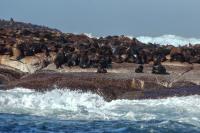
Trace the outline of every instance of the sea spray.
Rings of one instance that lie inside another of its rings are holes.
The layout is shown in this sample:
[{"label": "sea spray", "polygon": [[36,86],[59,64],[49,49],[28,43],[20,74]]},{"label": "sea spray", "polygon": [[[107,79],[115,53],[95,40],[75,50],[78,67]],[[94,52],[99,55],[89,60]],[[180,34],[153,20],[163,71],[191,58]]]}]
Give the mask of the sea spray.
[{"label": "sea spray", "polygon": [[[192,45],[196,44],[200,44],[200,39],[198,38],[185,38],[180,36],[172,35],[164,35],[156,37],[144,36],[140,36],[136,37],[131,35],[125,35],[125,37],[127,37],[131,39],[135,38],[142,42],[147,44],[149,43],[165,45],[169,45],[180,46],[192,44]],[[96,36],[95,36],[90,33],[85,33],[83,34],[91,38],[100,38]]]},{"label": "sea spray", "polygon": [[183,45],[196,44],[200,44],[200,39],[194,38],[186,38],[178,36],[172,35],[162,35],[164,36],[157,37],[153,37],[143,36],[137,37],[138,40],[144,43],[154,43],[164,45],[168,45],[166,44],[171,45],[177,46],[181,45],[179,46]]},{"label": "sea spray", "polygon": [[70,91],[66,89],[57,89],[50,91],[42,93],[33,91],[28,89],[20,88],[16,88],[14,89],[5,91],[1,90],[0,93],[0,113],[26,114],[31,115],[42,116],[52,118],[56,118],[66,120],[120,120],[143,121],[159,120],[168,121],[173,121],[186,123],[194,125],[200,128],[200,116],[199,118],[200,110],[200,96],[174,97],[165,99],[145,100],[116,100],[109,102],[104,101],[104,99],[98,95],[90,93],[83,93],[80,91]]}]

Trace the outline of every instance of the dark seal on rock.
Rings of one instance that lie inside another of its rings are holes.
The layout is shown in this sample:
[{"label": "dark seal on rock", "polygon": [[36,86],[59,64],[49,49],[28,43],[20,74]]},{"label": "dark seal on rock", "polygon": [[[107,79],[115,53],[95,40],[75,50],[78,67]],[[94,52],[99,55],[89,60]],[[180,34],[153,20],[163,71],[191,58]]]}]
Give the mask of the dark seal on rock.
[{"label": "dark seal on rock", "polygon": [[97,73],[107,73],[107,69],[106,71],[107,66],[107,62],[104,56],[101,56],[99,62],[99,67],[98,65]]},{"label": "dark seal on rock", "polygon": [[24,56],[23,52],[24,54],[22,47],[21,48],[20,44],[15,43],[12,48],[12,56],[13,56],[15,60],[19,60],[23,58]]},{"label": "dark seal on rock", "polygon": [[143,73],[143,65],[139,65],[138,68],[135,69],[135,72],[138,73]]},{"label": "dark seal on rock", "polygon": [[56,56],[54,60],[54,64],[55,64],[57,69],[60,68],[62,68],[62,66],[64,63],[65,58],[64,53],[62,49],[60,49]]},{"label": "dark seal on rock", "polygon": [[166,72],[166,68],[161,64],[161,59],[162,58],[158,57],[154,60],[153,68],[152,69],[152,73],[155,74],[169,74]]}]

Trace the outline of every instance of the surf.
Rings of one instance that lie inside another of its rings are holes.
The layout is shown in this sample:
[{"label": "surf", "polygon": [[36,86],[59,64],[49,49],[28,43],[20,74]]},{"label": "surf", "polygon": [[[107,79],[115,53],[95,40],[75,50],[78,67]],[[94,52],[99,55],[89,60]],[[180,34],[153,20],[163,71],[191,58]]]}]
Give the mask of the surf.
[{"label": "surf", "polygon": [[180,36],[172,35],[164,35],[156,37],[142,36],[136,37],[138,40],[144,43],[154,43],[164,45],[168,45],[166,44],[177,46],[192,44],[200,44],[200,39],[196,38],[185,38]]},{"label": "surf", "polygon": [[[149,36],[140,36],[126,35],[122,35],[131,39],[135,38],[141,42],[146,44],[150,43],[163,45],[167,45],[180,46],[192,44],[194,45],[195,44],[200,44],[200,38],[188,38],[180,36],[168,34],[164,34],[166,35],[157,36],[153,37]],[[91,38],[101,38],[97,36],[96,36],[91,33],[82,33],[85,35]],[[105,35],[104,37],[106,37]]]},{"label": "surf", "polygon": [[137,121],[150,121],[154,120],[173,121],[191,124],[195,126],[200,127],[200,119],[198,114],[200,113],[200,96],[195,95],[191,96],[183,97],[173,97],[165,99],[135,100],[114,100],[110,102],[106,102],[103,98],[96,94],[90,93],[91,92],[84,93],[80,91],[73,91],[67,90],[57,89],[43,93],[34,91],[24,88],[15,88],[15,89],[3,91],[5,90],[0,90],[0,113],[17,114],[24,114],[36,116],[41,116],[50,118],[54,118],[64,120],[89,120],[116,121],[120,120]]}]

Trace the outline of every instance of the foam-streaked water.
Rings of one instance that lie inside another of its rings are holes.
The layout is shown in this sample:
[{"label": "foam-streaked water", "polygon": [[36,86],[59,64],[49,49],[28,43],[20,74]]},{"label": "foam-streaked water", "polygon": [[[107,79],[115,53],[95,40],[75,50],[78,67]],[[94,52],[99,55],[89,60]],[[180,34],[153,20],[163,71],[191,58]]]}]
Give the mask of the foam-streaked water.
[{"label": "foam-streaked water", "polygon": [[117,132],[168,132],[192,132],[200,132],[200,96],[176,97],[166,99],[148,100],[117,100],[110,102],[103,101],[103,98],[95,94],[89,93],[84,93],[76,91],[62,90],[55,90],[43,93],[21,88],[16,88],[16,89],[5,91],[0,91],[0,129],[2,131],[10,131],[15,132],[19,131],[30,132],[50,131],[54,132],[59,131],[78,132],[82,131],[87,132],[110,132],[108,131]]}]

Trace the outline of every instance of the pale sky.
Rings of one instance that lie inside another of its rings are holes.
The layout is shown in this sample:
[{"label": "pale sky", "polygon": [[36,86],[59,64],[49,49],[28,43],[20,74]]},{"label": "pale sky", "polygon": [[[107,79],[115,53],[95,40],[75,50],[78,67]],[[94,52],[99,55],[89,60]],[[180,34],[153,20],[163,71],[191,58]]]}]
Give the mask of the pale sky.
[{"label": "pale sky", "polygon": [[80,33],[91,33],[97,36],[114,35],[118,35],[125,34],[123,35],[143,36],[141,35],[150,36],[160,36],[166,34],[170,34],[177,35],[185,37],[195,37],[200,38],[200,0],[0,0],[0,19],[10,19],[11,17],[18,21],[29,22],[34,24],[45,25],[54,28],[58,29],[65,32]]}]

